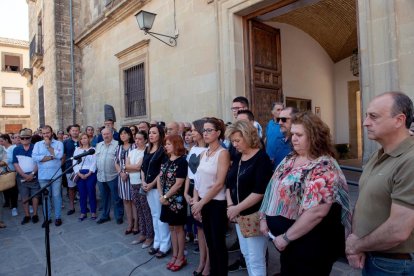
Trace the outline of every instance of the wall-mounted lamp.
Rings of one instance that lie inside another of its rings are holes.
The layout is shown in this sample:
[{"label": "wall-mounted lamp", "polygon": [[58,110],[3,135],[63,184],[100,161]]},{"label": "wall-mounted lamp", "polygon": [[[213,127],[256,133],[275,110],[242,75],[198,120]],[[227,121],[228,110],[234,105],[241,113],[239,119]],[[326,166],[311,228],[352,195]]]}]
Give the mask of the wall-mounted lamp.
[{"label": "wall-mounted lamp", "polygon": [[359,58],[358,49],[354,49],[352,54],[350,58],[350,69],[353,75],[357,77],[359,76]]},{"label": "wall-mounted lamp", "polygon": [[[157,33],[153,32],[149,32],[152,27],[156,14],[142,10],[135,15],[135,16],[138,23],[140,29],[143,30],[145,34],[148,34],[160,41],[171,47],[177,46],[178,31],[176,30],[175,29],[176,33],[175,36],[171,36]],[[170,39],[167,42],[160,37],[165,37]]]}]

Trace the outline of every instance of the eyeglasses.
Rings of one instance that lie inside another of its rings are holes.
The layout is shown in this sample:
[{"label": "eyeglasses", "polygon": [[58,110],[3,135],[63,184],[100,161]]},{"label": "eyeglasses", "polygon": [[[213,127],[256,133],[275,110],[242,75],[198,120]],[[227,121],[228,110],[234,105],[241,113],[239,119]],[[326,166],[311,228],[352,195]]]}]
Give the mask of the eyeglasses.
[{"label": "eyeglasses", "polygon": [[276,118],[276,122],[283,121],[281,122],[286,123],[288,119],[292,119],[291,118],[281,117],[280,118]]},{"label": "eyeglasses", "polygon": [[232,112],[233,111],[237,111],[241,109],[243,109],[243,107],[231,107]]},{"label": "eyeglasses", "polygon": [[29,140],[33,137],[22,137],[19,139],[24,140]]},{"label": "eyeglasses", "polygon": [[208,133],[209,134],[213,132],[213,131],[217,131],[214,129],[203,129],[203,133]]}]

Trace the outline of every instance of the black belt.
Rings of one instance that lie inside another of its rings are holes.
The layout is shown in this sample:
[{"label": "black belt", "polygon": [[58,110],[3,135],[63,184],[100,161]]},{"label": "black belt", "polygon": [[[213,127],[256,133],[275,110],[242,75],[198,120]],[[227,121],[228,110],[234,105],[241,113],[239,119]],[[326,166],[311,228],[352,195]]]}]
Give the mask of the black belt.
[{"label": "black belt", "polygon": [[370,252],[370,254],[374,257],[378,257],[391,259],[406,260],[411,260],[413,259],[411,254],[409,253],[394,253],[376,252]]}]

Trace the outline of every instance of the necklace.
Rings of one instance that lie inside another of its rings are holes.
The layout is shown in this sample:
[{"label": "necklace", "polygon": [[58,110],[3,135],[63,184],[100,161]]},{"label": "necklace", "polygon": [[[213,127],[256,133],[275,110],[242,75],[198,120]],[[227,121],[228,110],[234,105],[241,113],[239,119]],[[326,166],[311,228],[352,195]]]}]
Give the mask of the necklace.
[{"label": "necklace", "polygon": [[211,157],[220,147],[220,143],[214,150],[210,150],[210,148],[207,150],[206,155],[206,161],[210,160],[209,159],[209,157]]}]

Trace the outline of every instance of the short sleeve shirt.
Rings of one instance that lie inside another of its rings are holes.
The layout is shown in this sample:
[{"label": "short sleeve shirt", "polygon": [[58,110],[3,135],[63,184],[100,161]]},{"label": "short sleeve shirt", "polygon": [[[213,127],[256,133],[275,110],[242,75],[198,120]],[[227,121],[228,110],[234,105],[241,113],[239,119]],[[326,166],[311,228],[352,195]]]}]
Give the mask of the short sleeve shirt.
[{"label": "short sleeve shirt", "polygon": [[[365,166],[359,182],[359,194],[354,213],[354,231],[358,237],[362,237],[370,233],[386,221],[389,217],[392,203],[404,206],[410,209],[414,212],[414,138],[408,137],[394,150],[391,153],[387,154],[381,149],[372,156]],[[412,232],[407,240],[392,248],[385,251],[392,253],[410,253],[414,252],[414,232]]]}]

